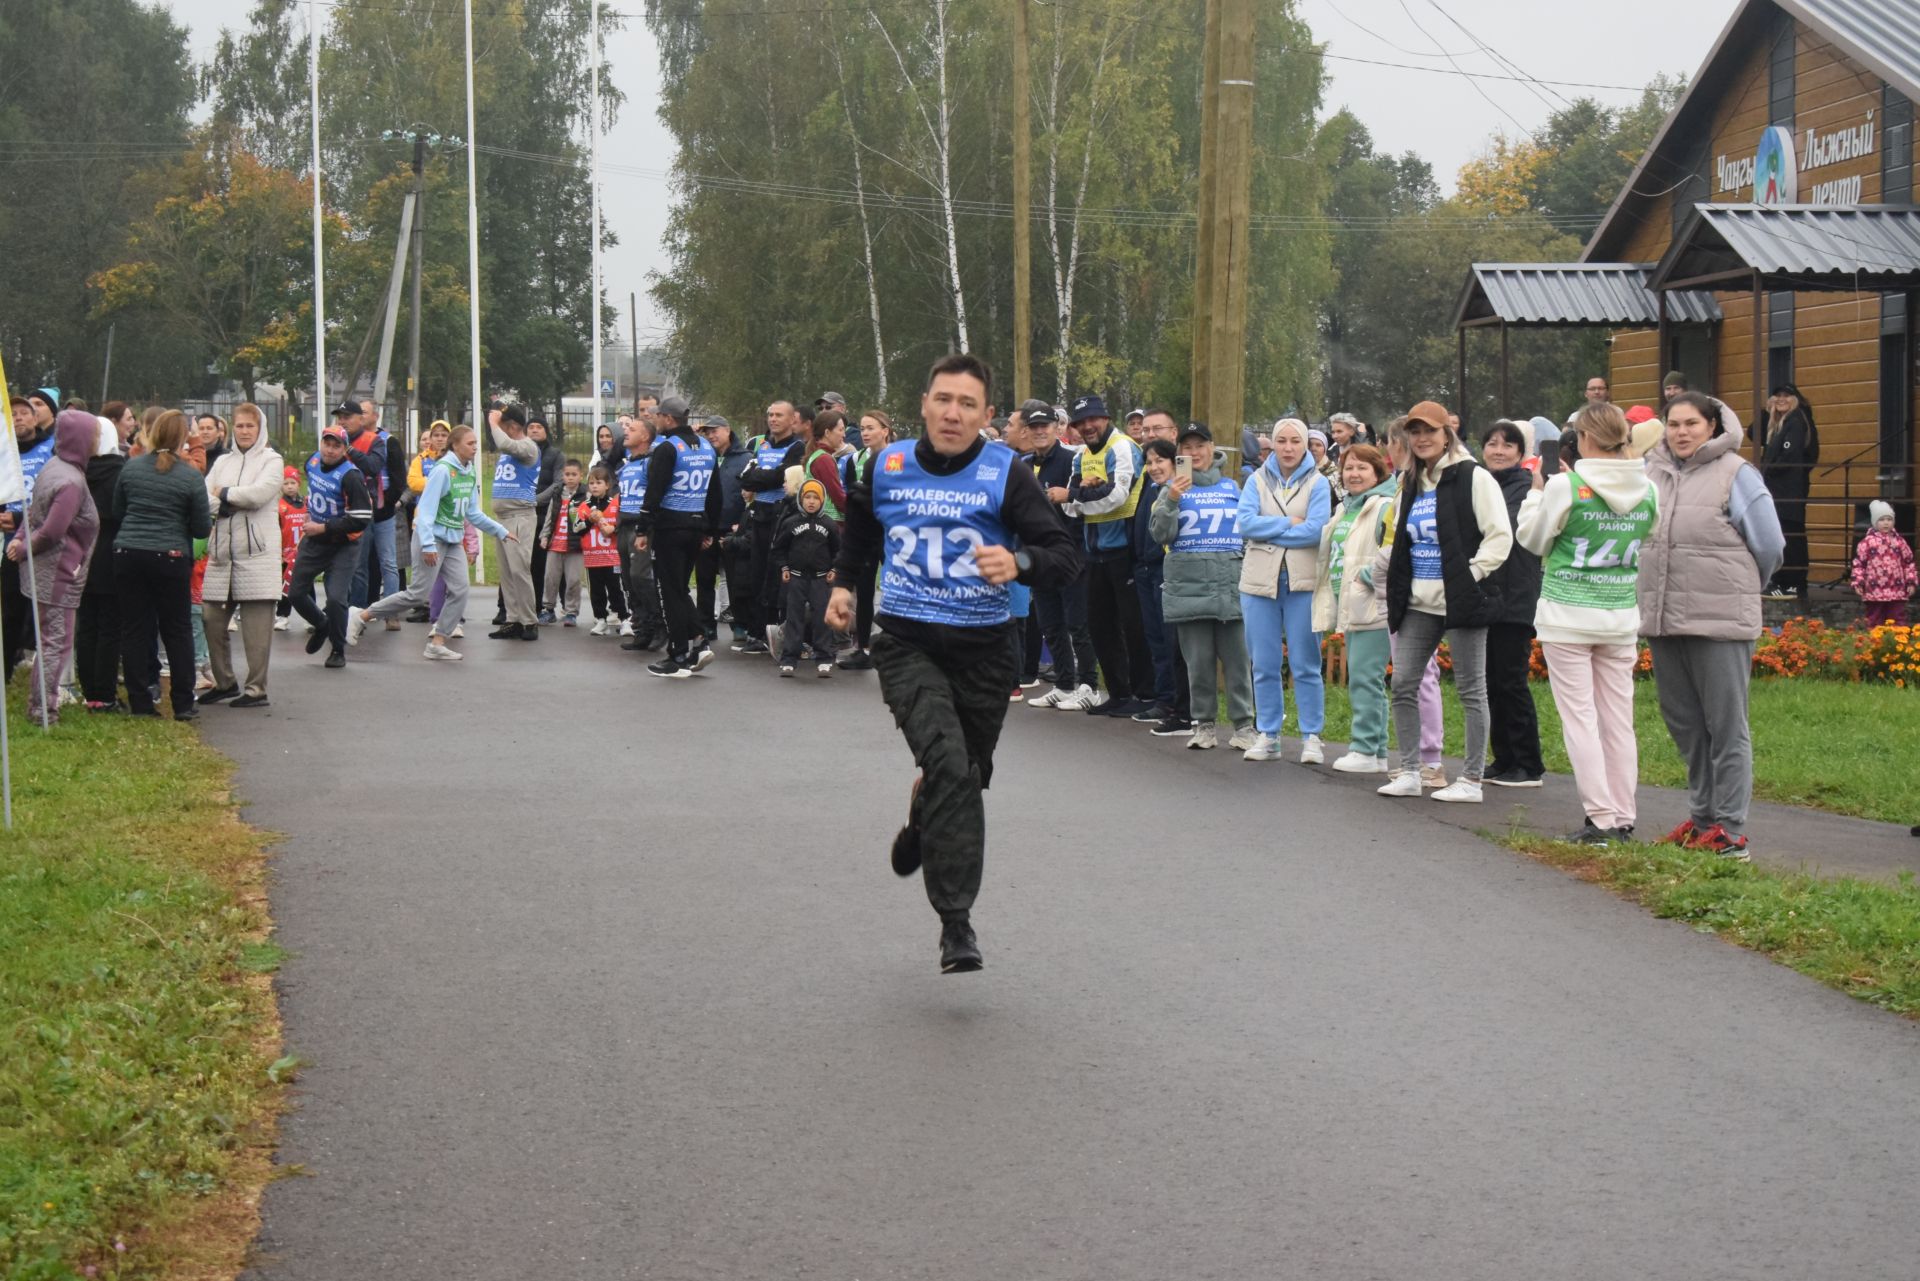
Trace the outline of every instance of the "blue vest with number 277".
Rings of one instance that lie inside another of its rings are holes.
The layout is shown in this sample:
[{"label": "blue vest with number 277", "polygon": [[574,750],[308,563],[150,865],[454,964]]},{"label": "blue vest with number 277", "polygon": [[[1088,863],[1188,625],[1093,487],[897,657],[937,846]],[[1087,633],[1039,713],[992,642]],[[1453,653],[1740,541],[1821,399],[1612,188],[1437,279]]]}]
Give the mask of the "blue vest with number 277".
[{"label": "blue vest with number 277", "polygon": [[1180,499],[1177,535],[1167,550],[1172,554],[1205,553],[1241,554],[1243,546],[1237,523],[1238,489],[1231,479],[1223,478],[1212,486],[1190,488]]},{"label": "blue vest with number 277", "polygon": [[934,476],[919,465],[913,441],[889,444],[872,468],[873,510],[887,537],[887,557],[882,568],[883,613],[917,621],[958,626],[990,626],[1006,622],[1010,616],[1008,588],[985,583],[972,555],[980,546],[1010,546],[1012,540],[1001,513],[1008,473],[1017,458],[1007,446],[989,440],[969,468],[950,476]]}]

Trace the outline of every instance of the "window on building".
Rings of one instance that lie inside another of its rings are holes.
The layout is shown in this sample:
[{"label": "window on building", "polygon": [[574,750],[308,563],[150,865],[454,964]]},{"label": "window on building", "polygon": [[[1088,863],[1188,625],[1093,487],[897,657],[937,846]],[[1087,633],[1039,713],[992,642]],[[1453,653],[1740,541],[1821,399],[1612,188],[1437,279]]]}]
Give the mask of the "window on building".
[{"label": "window on building", "polygon": [[1913,166],[1914,110],[1912,101],[1890,86],[1884,86],[1880,144],[1882,167],[1882,202],[1890,204],[1912,204],[1914,180]]},{"label": "window on building", "polygon": [[1661,363],[1662,370],[1678,370],[1686,375],[1689,385],[1696,388],[1711,388],[1717,385],[1717,372],[1714,366],[1714,333],[1708,326],[1677,326],[1669,332],[1668,349]]},{"label": "window on building", "polygon": [[1913,422],[1913,389],[1916,371],[1916,356],[1914,338],[1914,294],[1884,294],[1881,305],[1879,377],[1879,466],[1882,496],[1902,499],[1912,496],[1911,481]]},{"label": "window on building", "polygon": [[1776,31],[1770,57],[1769,76],[1769,125],[1793,126],[1795,119],[1795,57],[1797,38],[1796,25],[1791,16],[1782,12],[1780,26]]},{"label": "window on building", "polygon": [[1768,376],[1769,387],[1794,381],[1795,295],[1792,291],[1773,291],[1767,294],[1768,318],[1767,322]]}]

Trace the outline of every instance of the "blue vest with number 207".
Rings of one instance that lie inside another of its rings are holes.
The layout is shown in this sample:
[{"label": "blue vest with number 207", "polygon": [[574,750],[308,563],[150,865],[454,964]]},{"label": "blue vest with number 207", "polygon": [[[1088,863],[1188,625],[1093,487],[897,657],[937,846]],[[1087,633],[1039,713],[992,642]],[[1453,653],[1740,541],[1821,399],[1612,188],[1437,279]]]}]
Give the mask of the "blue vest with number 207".
[{"label": "blue vest with number 207", "polygon": [[1237,523],[1238,489],[1231,479],[1223,478],[1212,486],[1191,488],[1180,498],[1177,535],[1167,550],[1172,554],[1203,553],[1241,554],[1243,546]]},{"label": "blue vest with number 207", "polygon": [[1010,546],[1012,540],[1001,513],[1008,473],[1017,460],[1012,450],[998,442],[987,442],[969,468],[950,476],[935,476],[921,467],[915,456],[915,441],[890,444],[875,463],[872,482],[873,509],[887,539],[887,557],[882,569],[883,613],[917,621],[958,626],[990,626],[1006,622],[1010,616],[1008,587],[988,585],[980,576],[973,554],[981,545]]},{"label": "blue vest with number 207", "polygon": [[706,494],[714,472],[716,456],[711,446],[703,441],[691,444],[677,437],[668,437],[675,452],[675,468],[667,493],[661,503],[666,510],[684,513],[700,513],[705,509]]}]

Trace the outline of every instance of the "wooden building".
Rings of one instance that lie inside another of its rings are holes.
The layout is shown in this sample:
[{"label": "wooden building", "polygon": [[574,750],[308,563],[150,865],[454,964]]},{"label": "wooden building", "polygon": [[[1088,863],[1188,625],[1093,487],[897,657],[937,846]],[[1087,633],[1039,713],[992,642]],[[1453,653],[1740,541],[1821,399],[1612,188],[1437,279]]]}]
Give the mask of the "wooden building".
[{"label": "wooden building", "polygon": [[1806,511],[1814,579],[1831,580],[1845,563],[1870,498],[1893,500],[1903,530],[1913,533],[1914,464],[1920,445],[1920,360],[1916,360],[1920,279],[1920,223],[1914,162],[1914,101],[1920,98],[1920,0],[1743,0],[1586,246],[1580,264],[1474,264],[1456,317],[1462,333],[1474,326],[1601,324],[1612,330],[1610,381],[1616,403],[1659,405],[1663,372],[1677,369],[1733,407],[1748,428],[1748,453],[1758,458],[1768,390],[1783,381],[1798,385],[1814,409],[1821,445]]}]

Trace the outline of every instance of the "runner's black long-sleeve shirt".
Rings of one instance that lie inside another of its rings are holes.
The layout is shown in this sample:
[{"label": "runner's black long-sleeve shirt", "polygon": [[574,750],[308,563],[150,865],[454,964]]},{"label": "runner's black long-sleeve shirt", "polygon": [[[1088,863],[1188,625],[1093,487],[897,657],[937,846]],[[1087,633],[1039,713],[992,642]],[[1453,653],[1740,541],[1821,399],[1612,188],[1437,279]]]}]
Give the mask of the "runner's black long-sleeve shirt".
[{"label": "runner's black long-sleeve shirt", "polygon": [[[1015,537],[1014,549],[1027,553],[1031,566],[1019,575],[1019,582],[1034,587],[1060,586],[1072,582],[1084,569],[1081,548],[1065,528],[1028,466],[1008,468],[1000,513],[1002,521]],[[944,665],[970,663],[1009,644],[1009,626],[967,627],[923,622],[886,614],[883,600],[878,618],[888,633],[920,650]],[[833,575],[838,584],[855,582],[862,569],[885,560],[887,538],[874,512],[870,483],[849,490],[844,535]],[[932,475],[952,475],[972,465],[986,442],[983,436],[957,457],[942,456],[923,438],[914,444],[915,460]]]}]

